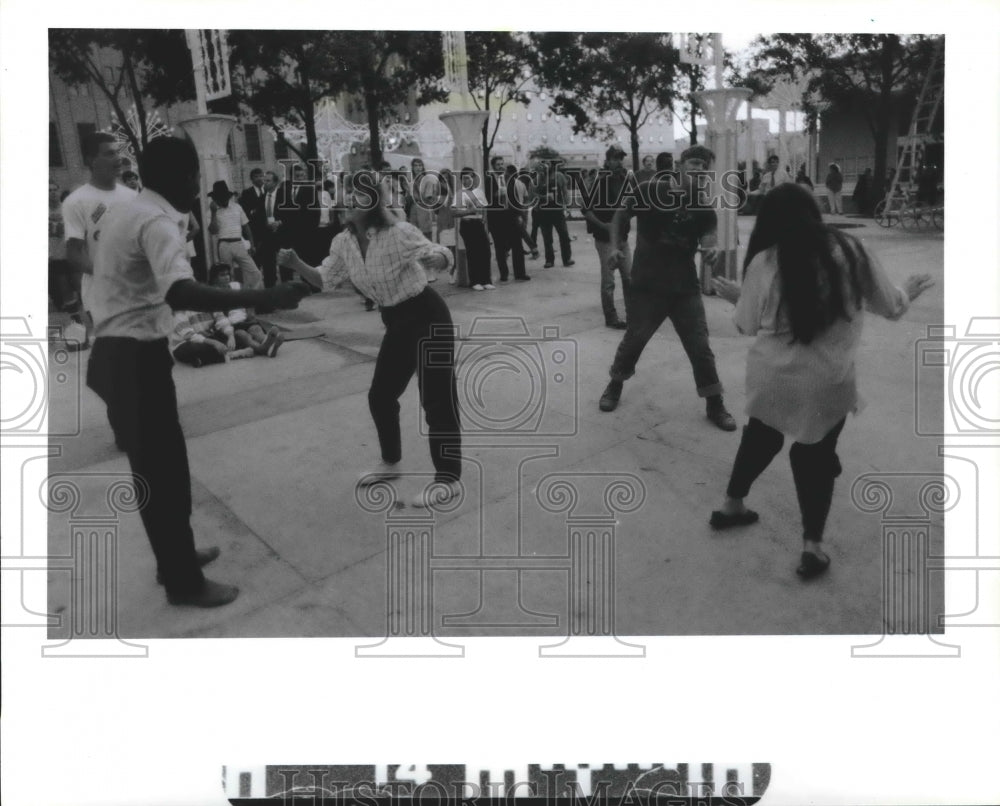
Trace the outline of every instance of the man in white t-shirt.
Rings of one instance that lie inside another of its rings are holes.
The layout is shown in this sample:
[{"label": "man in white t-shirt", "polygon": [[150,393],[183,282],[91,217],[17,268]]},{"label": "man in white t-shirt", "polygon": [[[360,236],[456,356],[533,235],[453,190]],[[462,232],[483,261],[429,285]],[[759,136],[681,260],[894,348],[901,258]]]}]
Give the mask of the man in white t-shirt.
[{"label": "man in white t-shirt", "polygon": [[237,597],[237,588],[205,579],[201,567],[219,556],[218,548],[196,550],[191,525],[191,481],[184,435],[179,418],[168,338],[173,329],[173,310],[218,311],[242,307],[293,308],[308,290],[303,284],[284,283],[267,290],[233,290],[216,288],[196,282],[184,247],[187,219],[200,185],[198,155],[189,141],[163,136],[150,142],[139,160],[144,190],[133,204],[119,205],[101,221],[93,257],[95,340],[87,367],[87,385],[105,401],[119,432],[134,477],[140,515],[157,562],[158,575],[171,604],[211,607],[227,604]]},{"label": "man in white t-shirt", "polygon": [[[263,288],[263,277],[252,256],[255,250],[255,246],[247,215],[239,204],[232,201],[233,195],[224,179],[213,183],[213,190],[208,194],[211,198],[209,232],[217,236],[219,262],[238,268],[240,272],[239,280],[246,289]],[[245,243],[250,243],[249,251]]]},{"label": "man in white t-shirt", "polygon": [[84,314],[80,320],[87,326],[88,337],[83,347],[89,346],[92,329],[90,312],[92,308],[92,254],[97,226],[108,210],[120,203],[134,200],[137,196],[136,191],[118,183],[122,163],[115,138],[110,134],[103,132],[92,132],[84,136],[82,143],[84,160],[90,171],[90,180],[72,192],[62,203],[66,242],[66,257],[78,279]]}]

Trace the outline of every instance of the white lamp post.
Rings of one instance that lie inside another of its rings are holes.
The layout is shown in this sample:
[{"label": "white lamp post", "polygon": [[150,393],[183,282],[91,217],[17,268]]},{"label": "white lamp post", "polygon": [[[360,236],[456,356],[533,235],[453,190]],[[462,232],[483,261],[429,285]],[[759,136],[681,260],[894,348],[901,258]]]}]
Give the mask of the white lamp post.
[{"label": "white lamp post", "polygon": [[[448,102],[450,109],[438,117],[448,128],[454,141],[453,160],[456,182],[461,182],[460,173],[463,167],[473,167],[482,182],[481,166],[483,157],[481,139],[483,125],[489,113],[483,110],[475,109],[468,86],[467,59],[464,31],[447,31],[442,34],[445,66],[445,82],[451,93]],[[465,250],[460,238],[456,237],[456,283],[461,286],[469,286]],[[458,226],[456,221],[456,236],[458,235]]]},{"label": "white lamp post", "polygon": [[213,262],[212,238],[208,230],[208,193],[215,181],[223,180],[232,185],[230,163],[226,150],[227,139],[238,120],[234,116],[207,114],[207,101],[229,96],[231,92],[227,42],[224,30],[186,30],[187,43],[192,55],[198,112],[197,116],[178,123],[191,139],[199,155],[201,179],[200,201],[203,225],[201,234],[205,248],[206,272]]}]

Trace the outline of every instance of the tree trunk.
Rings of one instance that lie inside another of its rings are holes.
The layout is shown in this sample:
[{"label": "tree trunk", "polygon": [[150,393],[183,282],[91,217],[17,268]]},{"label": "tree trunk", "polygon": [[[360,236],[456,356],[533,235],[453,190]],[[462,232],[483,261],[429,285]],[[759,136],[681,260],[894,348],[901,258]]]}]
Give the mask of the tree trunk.
[{"label": "tree trunk", "polygon": [[638,125],[636,119],[631,119],[629,124],[630,136],[630,141],[634,171],[638,171],[641,167],[639,152],[640,143],[638,133]]},{"label": "tree trunk", "polygon": [[689,104],[691,117],[691,129],[690,146],[698,145],[697,123],[696,121],[698,108],[692,92],[690,96]]},{"label": "tree trunk", "polygon": [[380,112],[378,100],[375,94],[371,93],[366,93],[364,97],[368,118],[370,161],[373,169],[378,170],[383,160],[382,149],[381,150],[379,131],[379,114]]},{"label": "tree trunk", "polygon": [[[491,149],[491,145],[489,135],[489,127],[490,117],[488,115],[484,121],[481,133],[483,158],[482,167],[482,176],[486,177],[489,171]],[[487,91],[485,96],[484,109],[487,113],[490,111],[489,101],[490,93]]]},{"label": "tree trunk", "polygon": [[[875,163],[873,173],[874,184],[872,198],[877,199],[886,194],[890,188],[887,183],[887,171],[890,161],[888,145],[892,115],[892,76],[894,60],[899,43],[898,36],[891,35],[884,38],[880,57],[881,79],[878,106],[875,113]],[[893,158],[892,167],[896,166]]]}]

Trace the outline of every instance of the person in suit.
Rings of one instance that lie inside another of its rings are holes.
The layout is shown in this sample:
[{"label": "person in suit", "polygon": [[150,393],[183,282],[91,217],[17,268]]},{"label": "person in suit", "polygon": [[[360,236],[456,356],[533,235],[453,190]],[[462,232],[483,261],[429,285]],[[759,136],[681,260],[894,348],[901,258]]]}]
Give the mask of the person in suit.
[{"label": "person in suit", "polygon": [[258,245],[259,260],[263,274],[265,288],[273,287],[277,281],[276,258],[281,236],[280,230],[283,223],[282,202],[284,197],[277,174],[269,170],[263,176],[263,204],[264,210],[262,232],[260,239],[255,241]]},{"label": "person in suit", "polygon": [[255,167],[250,174],[250,185],[240,195],[238,200],[248,219],[251,233],[255,244],[260,244],[264,238],[267,225],[265,207],[264,170]]}]

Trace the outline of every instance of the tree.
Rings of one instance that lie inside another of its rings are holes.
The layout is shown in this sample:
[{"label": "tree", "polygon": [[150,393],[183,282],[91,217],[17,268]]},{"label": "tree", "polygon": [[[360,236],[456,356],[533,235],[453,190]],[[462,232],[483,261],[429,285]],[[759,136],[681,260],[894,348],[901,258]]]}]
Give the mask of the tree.
[{"label": "tree", "polygon": [[[671,111],[682,123],[690,135],[689,140],[690,146],[698,143],[697,120],[700,109],[693,93],[705,89],[705,69],[702,65],[680,61],[675,76],[675,89],[676,95],[669,103]],[[693,56],[702,57],[708,52],[706,46],[710,41],[711,34],[690,34],[689,44],[692,46]],[[690,127],[684,125],[685,118],[690,121]]]},{"label": "tree", "polygon": [[491,112],[495,109],[496,114],[491,114],[484,123],[482,135],[483,157],[483,170],[488,172],[490,156],[499,128],[503,109],[511,103],[529,104],[530,100],[524,88],[531,80],[531,66],[532,56],[528,44],[523,37],[507,32],[467,32],[466,39],[469,84],[476,107]]},{"label": "tree", "polygon": [[555,94],[552,108],[555,113],[572,115],[575,131],[598,137],[609,137],[612,130],[608,123],[616,119],[629,130],[633,165],[639,165],[639,128],[660,109],[670,107],[674,97],[674,76],[679,56],[666,33],[532,33],[530,37],[536,51],[536,74],[540,83]]},{"label": "tree", "polygon": [[346,91],[357,94],[363,103],[368,119],[371,161],[375,168],[383,160],[379,132],[383,114],[412,97],[417,105],[446,100],[448,94],[439,83],[444,74],[441,32],[383,31],[338,31],[331,34],[335,38],[339,62],[338,69],[344,71],[338,77]]},{"label": "tree", "polygon": [[929,66],[934,44],[930,37],[890,34],[780,34],[755,40],[754,66],[763,74],[776,77],[787,76],[795,80],[808,76],[804,108],[811,122],[815,121],[818,111],[809,96],[817,96],[837,108],[860,110],[868,125],[874,142],[876,183],[881,183],[886,175],[888,156],[887,149],[895,104],[902,98],[913,98],[918,92]]},{"label": "tree", "polygon": [[335,33],[326,31],[258,30],[235,30],[228,33],[235,99],[261,120],[280,132],[284,126],[302,127],[307,138],[304,145],[285,140],[286,144],[304,161],[319,158],[315,116],[315,105],[322,98],[340,93],[347,83],[346,64],[339,56],[339,40]]},{"label": "tree", "polygon": [[[195,91],[191,56],[183,30],[135,29],[49,29],[49,61],[54,73],[69,85],[92,84],[107,98],[122,132],[128,140],[134,154],[138,156],[149,141],[151,133],[146,105],[147,99],[159,104],[195,98]],[[134,106],[134,118],[129,113]]]}]

